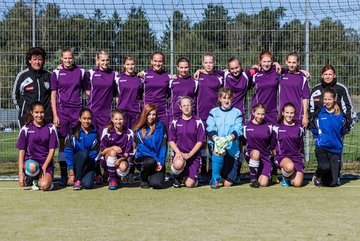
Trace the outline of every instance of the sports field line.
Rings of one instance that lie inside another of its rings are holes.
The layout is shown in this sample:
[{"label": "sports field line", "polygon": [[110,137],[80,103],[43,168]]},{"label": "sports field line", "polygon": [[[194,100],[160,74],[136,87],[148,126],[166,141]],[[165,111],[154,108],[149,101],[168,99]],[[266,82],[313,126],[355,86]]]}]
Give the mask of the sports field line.
[{"label": "sports field line", "polygon": [[13,137],[15,138],[11,138],[1,139],[0,142],[3,142],[11,140],[16,140],[19,138],[17,137]]}]

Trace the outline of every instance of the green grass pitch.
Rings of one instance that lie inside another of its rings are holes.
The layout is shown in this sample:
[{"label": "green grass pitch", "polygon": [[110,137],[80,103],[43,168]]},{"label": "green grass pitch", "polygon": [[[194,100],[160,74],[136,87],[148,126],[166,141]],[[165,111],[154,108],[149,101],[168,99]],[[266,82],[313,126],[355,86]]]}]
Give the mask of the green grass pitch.
[{"label": "green grass pitch", "polygon": [[278,240],[360,240],[360,180],[345,181],[344,185],[334,188],[316,188],[310,182],[301,188],[283,188],[277,185],[266,188],[253,189],[246,183],[230,188],[222,188],[213,191],[207,186],[191,189],[182,188],[178,189],[170,188],[162,190],[143,190],[137,187],[125,187],[111,192],[105,187],[75,192],[69,187],[48,192],[34,191],[18,187],[17,182],[0,182],[0,226],[1,240]]}]

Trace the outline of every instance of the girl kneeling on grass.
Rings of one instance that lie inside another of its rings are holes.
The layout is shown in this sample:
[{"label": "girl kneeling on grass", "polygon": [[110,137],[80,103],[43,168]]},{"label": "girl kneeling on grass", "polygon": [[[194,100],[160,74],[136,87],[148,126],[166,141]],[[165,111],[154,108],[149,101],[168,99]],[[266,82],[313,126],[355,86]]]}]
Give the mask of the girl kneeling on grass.
[{"label": "girl kneeling on grass", "polygon": [[167,152],[167,132],[165,124],[158,120],[157,109],[156,105],[151,103],[147,103],[144,108],[137,123],[134,128],[135,132],[135,141],[137,148],[134,161],[135,165],[140,172],[140,176],[141,180],[140,187],[145,189],[151,187],[158,189],[163,188],[165,179],[165,164]]},{"label": "girl kneeling on grass", "polygon": [[193,102],[191,98],[187,96],[180,98],[179,104],[182,112],[182,116],[172,121],[169,128],[169,143],[174,153],[171,169],[174,175],[174,179],[173,186],[176,188],[180,188],[182,184],[182,179],[186,177],[185,184],[186,187],[196,187],[198,175],[201,165],[201,154],[200,150],[206,139],[204,126],[201,119],[193,116],[192,109]]},{"label": "girl kneeling on grass", "polygon": [[343,146],[343,136],[347,133],[346,126],[347,126],[346,119],[342,113],[336,101],[336,91],[329,87],[324,90],[323,95],[323,101],[324,105],[318,115],[315,119],[314,124],[315,128],[311,130],[313,134],[315,147],[315,152],[318,164],[318,166],[313,179],[315,186],[335,186],[339,184],[338,182],[341,164],[341,158]]},{"label": "girl kneeling on grass", "polygon": [[210,139],[210,145],[213,149],[212,154],[212,178],[210,182],[211,188],[215,189],[219,188],[219,184],[224,178],[224,187],[231,187],[236,178],[237,174],[237,170],[240,160],[239,138],[243,133],[242,114],[240,110],[232,106],[233,92],[228,88],[221,88],[218,93],[218,101],[219,107],[212,109],[206,122],[207,124],[207,132]]},{"label": "girl kneeling on grass", "polygon": [[40,102],[37,101],[32,103],[26,117],[26,123],[20,131],[17,144],[16,146],[19,150],[18,166],[19,172],[19,182],[20,186],[25,186],[25,175],[33,179],[33,183],[32,190],[40,190],[47,191],[53,189],[54,161],[53,159],[55,150],[58,146],[58,141],[56,128],[53,124],[44,122],[45,112],[44,105]]},{"label": "girl kneeling on grass", "polygon": [[83,188],[88,189],[92,189],[95,179],[95,159],[98,155],[100,143],[99,142],[99,135],[95,127],[92,123],[92,113],[90,109],[86,108],[81,110],[79,120],[77,126],[73,128],[68,135],[65,140],[65,146],[64,153],[65,151],[66,160],[69,171],[68,185],[73,185],[73,190],[80,190]]},{"label": "girl kneeling on grass", "polygon": [[244,136],[247,141],[246,143],[245,160],[248,162],[250,171],[250,186],[254,188],[258,188],[259,186],[264,187],[268,186],[271,176],[272,168],[271,155],[272,129],[272,125],[265,120],[266,114],[265,106],[259,103],[254,105],[252,112],[253,117],[244,127]]},{"label": "girl kneeling on grass", "polygon": [[103,157],[101,161],[101,165],[108,174],[109,178],[109,190],[114,190],[118,188],[120,183],[120,178],[126,176],[129,171],[129,166],[128,159],[129,155],[133,150],[133,133],[131,129],[124,128],[124,112],[117,109],[111,112],[111,119],[109,124],[104,128],[101,139],[101,153]]},{"label": "girl kneeling on grass", "polygon": [[288,187],[291,185],[296,187],[300,187],[303,183],[304,171],[304,156],[303,154],[304,144],[303,140],[304,130],[301,123],[295,121],[295,117],[296,111],[294,104],[290,103],[287,103],[283,106],[278,123],[273,128],[273,138],[276,145],[275,151],[276,151],[275,157],[275,161],[277,165],[281,170],[282,176],[282,180],[281,185],[284,187]]}]

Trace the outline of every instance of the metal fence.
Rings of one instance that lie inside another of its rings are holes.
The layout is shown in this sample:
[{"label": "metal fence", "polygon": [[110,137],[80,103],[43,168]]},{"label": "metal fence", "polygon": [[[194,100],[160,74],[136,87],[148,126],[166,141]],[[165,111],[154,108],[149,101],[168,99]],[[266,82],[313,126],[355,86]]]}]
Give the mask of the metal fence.
[{"label": "metal fence", "polygon": [[[13,114],[9,114],[14,108],[11,99],[11,92],[16,74],[25,67],[25,52],[32,46],[42,46],[48,53],[45,67],[52,71],[59,63],[59,53],[61,49],[70,47],[76,52],[76,63],[88,69],[94,65],[94,55],[100,48],[110,52],[112,65],[116,69],[121,69],[121,57],[128,54],[134,55],[137,59],[137,69],[141,70],[150,67],[149,55],[156,50],[161,50],[165,53],[167,69],[174,73],[174,60],[181,56],[187,56],[191,61],[193,71],[200,67],[202,53],[211,52],[217,56],[217,68],[225,68],[227,59],[233,56],[239,57],[244,67],[256,64],[259,53],[263,50],[269,50],[273,52],[278,62],[285,65],[285,55],[291,51],[297,51],[302,57],[302,68],[311,71],[311,87],[319,82],[321,68],[326,64],[332,64],[337,70],[338,80],[347,86],[352,96],[355,111],[360,111],[359,86],[356,82],[360,75],[359,58],[360,2],[356,0],[331,0],[279,1],[261,0],[256,2],[223,0],[216,1],[164,0],[155,1],[149,0],[135,1],[96,0],[68,1],[62,0],[28,1],[3,0],[0,6],[0,47],[1,51],[0,66],[0,127],[8,132],[16,127],[16,120]],[[344,159],[344,172],[359,174],[359,128],[357,123],[351,134],[345,138]],[[8,161],[13,162],[17,159],[17,152],[15,148],[17,137],[15,133],[0,133],[0,162]],[[308,147],[309,161],[306,165],[310,171],[315,163],[312,145],[310,141]]]}]

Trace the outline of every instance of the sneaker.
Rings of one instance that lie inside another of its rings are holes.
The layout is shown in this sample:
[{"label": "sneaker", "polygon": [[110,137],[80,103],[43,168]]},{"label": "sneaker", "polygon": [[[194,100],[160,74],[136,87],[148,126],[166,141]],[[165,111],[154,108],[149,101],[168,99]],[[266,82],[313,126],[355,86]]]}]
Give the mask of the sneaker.
[{"label": "sneaker", "polygon": [[178,177],[174,177],[173,182],[173,187],[176,188],[181,188],[181,179]]},{"label": "sneaker", "polygon": [[314,176],[313,175],[312,182],[313,182],[315,186],[320,187],[322,186],[321,178]]},{"label": "sneaker", "polygon": [[290,184],[290,180],[288,178],[282,177],[281,186],[284,187],[288,187],[292,184]]},{"label": "sneaker", "polygon": [[33,178],[25,175],[25,179],[24,177],[25,181],[23,182],[25,182],[25,186],[32,186],[33,184]]},{"label": "sneaker", "polygon": [[255,188],[259,188],[260,186],[259,182],[257,181],[259,180],[253,179],[255,180],[251,180],[249,185],[251,186],[249,187]]},{"label": "sneaker", "polygon": [[95,183],[96,185],[100,185],[103,184],[103,179],[102,175],[96,175],[95,179]]},{"label": "sneaker", "polygon": [[141,181],[140,184],[140,188],[145,189],[149,189],[150,187],[149,183],[144,181]]},{"label": "sneaker", "polygon": [[68,176],[61,176],[60,180],[60,184],[58,185],[63,186],[67,186]]},{"label": "sneaker", "polygon": [[219,187],[219,181],[217,180],[215,180],[213,184],[212,184],[209,186],[213,189],[218,189]]},{"label": "sneaker", "polygon": [[76,181],[73,187],[74,192],[75,191],[80,190],[82,189],[81,185],[81,181],[79,180],[77,181]]},{"label": "sneaker", "polygon": [[271,176],[271,182],[274,184],[279,184],[280,182],[280,180],[279,180],[277,175],[273,174]]},{"label": "sneaker", "polygon": [[38,180],[33,180],[31,189],[35,191],[41,190],[40,189],[38,185]]},{"label": "sneaker", "polygon": [[134,174],[131,173],[127,175],[127,180],[128,184],[132,184],[136,182],[135,181]]},{"label": "sneaker", "polygon": [[117,182],[113,180],[114,181],[110,181],[108,188],[110,190],[115,190],[119,187]]}]

